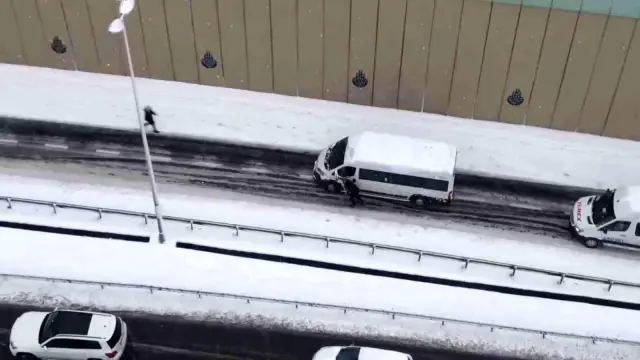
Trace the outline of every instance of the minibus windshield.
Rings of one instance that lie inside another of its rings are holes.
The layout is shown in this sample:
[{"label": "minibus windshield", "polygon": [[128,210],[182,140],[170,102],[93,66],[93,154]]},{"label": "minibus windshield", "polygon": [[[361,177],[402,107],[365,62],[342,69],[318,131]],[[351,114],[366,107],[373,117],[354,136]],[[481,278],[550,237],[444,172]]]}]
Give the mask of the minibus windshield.
[{"label": "minibus windshield", "polygon": [[326,169],[331,170],[343,164],[347,145],[348,141],[348,138],[344,138],[339,141],[328,149],[325,159],[325,165]]},{"label": "minibus windshield", "polygon": [[602,195],[598,195],[595,199],[593,203],[592,210],[592,215],[593,221],[596,226],[599,226],[609,222],[615,219],[614,206],[614,191],[609,191],[609,190]]}]

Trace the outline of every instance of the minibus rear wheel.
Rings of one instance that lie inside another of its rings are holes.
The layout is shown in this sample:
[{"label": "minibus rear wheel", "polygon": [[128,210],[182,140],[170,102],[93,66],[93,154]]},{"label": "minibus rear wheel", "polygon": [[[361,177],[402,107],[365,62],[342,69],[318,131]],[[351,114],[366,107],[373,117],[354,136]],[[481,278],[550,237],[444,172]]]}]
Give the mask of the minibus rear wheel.
[{"label": "minibus rear wheel", "polygon": [[427,203],[427,201],[423,196],[419,195],[414,195],[410,197],[410,201],[412,205],[420,207],[425,207]]},{"label": "minibus rear wheel", "polygon": [[584,245],[588,248],[597,248],[602,247],[602,243],[600,240],[593,238],[585,238],[583,241]]}]

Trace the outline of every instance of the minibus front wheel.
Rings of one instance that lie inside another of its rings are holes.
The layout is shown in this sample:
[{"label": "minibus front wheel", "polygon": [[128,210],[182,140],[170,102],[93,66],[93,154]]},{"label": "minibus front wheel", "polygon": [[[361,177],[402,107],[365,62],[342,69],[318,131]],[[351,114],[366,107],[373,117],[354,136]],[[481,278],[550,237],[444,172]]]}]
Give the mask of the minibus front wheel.
[{"label": "minibus front wheel", "polygon": [[342,189],[342,187],[338,182],[334,181],[331,181],[326,185],[325,190],[331,193],[340,193]]}]

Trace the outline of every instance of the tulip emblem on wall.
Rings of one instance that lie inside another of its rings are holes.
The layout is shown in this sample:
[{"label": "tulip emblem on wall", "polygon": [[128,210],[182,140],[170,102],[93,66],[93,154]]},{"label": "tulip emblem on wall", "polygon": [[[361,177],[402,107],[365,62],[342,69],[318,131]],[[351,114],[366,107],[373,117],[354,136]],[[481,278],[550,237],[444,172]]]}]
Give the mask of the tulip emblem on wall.
[{"label": "tulip emblem on wall", "polygon": [[524,98],[520,89],[516,88],[511,94],[507,96],[507,103],[513,106],[518,106],[524,103]]},{"label": "tulip emblem on wall", "polygon": [[52,50],[57,54],[62,54],[66,53],[67,49],[67,47],[58,36],[55,36],[52,40],[50,45]]},{"label": "tulip emblem on wall", "polygon": [[201,64],[204,68],[209,69],[216,68],[218,64],[218,62],[210,51],[206,51],[201,60]]},{"label": "tulip emblem on wall", "polygon": [[368,84],[368,80],[363,70],[359,70],[352,79],[352,82],[355,87],[359,88],[363,88],[367,86]]}]

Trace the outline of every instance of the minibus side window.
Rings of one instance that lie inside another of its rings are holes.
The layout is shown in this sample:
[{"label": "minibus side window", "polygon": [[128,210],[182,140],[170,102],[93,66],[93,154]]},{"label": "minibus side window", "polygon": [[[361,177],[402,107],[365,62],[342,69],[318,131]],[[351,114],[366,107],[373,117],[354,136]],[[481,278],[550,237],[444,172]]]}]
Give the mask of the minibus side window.
[{"label": "minibus side window", "polygon": [[379,182],[386,182],[385,179],[389,177],[383,172],[372,170],[365,169],[361,168],[360,171],[359,176],[360,180],[374,181]]},{"label": "minibus side window", "polygon": [[399,185],[426,189],[430,190],[441,191],[447,191],[448,189],[449,183],[446,181],[428,178],[406,175],[392,174],[392,178],[391,182]]},{"label": "minibus side window", "polygon": [[638,223],[636,227],[635,235],[639,237],[640,237],[640,223]]},{"label": "minibus side window", "polygon": [[356,169],[354,167],[346,166],[337,170],[338,174],[341,177],[350,177],[355,176]]}]

